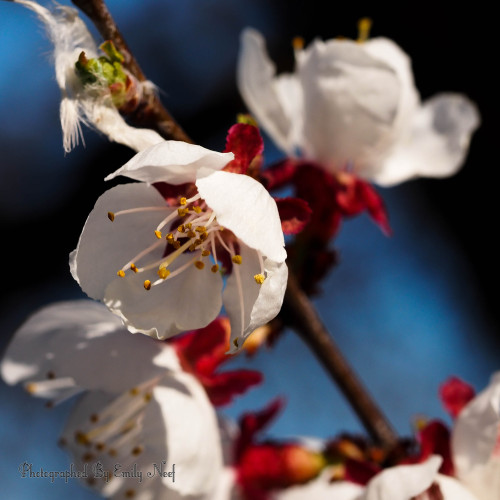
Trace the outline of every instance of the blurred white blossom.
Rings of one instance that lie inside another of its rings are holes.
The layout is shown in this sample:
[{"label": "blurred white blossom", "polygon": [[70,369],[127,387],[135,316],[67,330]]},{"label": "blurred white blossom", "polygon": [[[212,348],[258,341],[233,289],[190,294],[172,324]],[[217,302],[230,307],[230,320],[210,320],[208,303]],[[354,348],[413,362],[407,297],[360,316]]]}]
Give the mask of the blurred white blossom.
[{"label": "blurred white blossom", "polygon": [[452,434],[452,453],[457,476],[480,500],[500,500],[500,371],[492,376],[489,386],[480,393],[461,410],[456,421]]},{"label": "blurred white blossom", "polygon": [[239,89],[250,111],[279,147],[291,157],[298,152],[304,159],[320,163],[328,171],[352,170],[355,174],[382,185],[393,185],[418,176],[439,177],[451,175],[459,169],[467,153],[471,134],[479,125],[479,114],[474,104],[463,95],[449,93],[439,94],[422,103],[414,84],[410,58],[392,41],[381,37],[359,42],[344,39],[316,40],[305,49],[296,47],[296,68],[294,73],[277,76],[275,67],[267,55],[263,36],[253,29],[246,29],[242,35],[237,77]]},{"label": "blurred white blossom", "polygon": [[[88,485],[106,497],[118,498],[129,497],[139,498],[200,499],[209,497],[218,485],[222,467],[222,452],[216,415],[203,387],[196,378],[181,369],[175,349],[166,343],[140,336],[129,335],[118,318],[98,303],[84,300],[54,304],[36,313],[17,331],[6,352],[1,365],[2,378],[9,384],[23,383],[26,390],[32,395],[49,399],[53,404],[78,393],[84,393],[75,406],[62,433],[61,444],[71,455],[76,470],[81,471],[87,463],[89,471],[99,463],[102,471],[110,473],[111,480],[90,478]],[[143,482],[114,475],[115,464],[120,464],[122,472],[135,468],[144,474]],[[160,466],[163,460],[165,472],[170,472],[175,463],[175,477],[146,477],[147,472],[154,472],[154,464]]]}]

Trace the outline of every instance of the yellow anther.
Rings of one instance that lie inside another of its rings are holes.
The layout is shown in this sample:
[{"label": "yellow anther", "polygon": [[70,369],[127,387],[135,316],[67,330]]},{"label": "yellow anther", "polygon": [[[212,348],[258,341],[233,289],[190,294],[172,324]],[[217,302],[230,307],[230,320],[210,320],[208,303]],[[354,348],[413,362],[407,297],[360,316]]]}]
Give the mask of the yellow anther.
[{"label": "yellow anther", "polygon": [[241,255],[234,255],[232,258],[232,262],[239,265],[242,263],[242,259]]},{"label": "yellow anther", "polygon": [[150,393],[146,393],[144,396],[144,401],[146,402],[150,402],[152,398],[152,394]]},{"label": "yellow anther", "polygon": [[198,206],[194,206],[192,207],[194,211],[194,212],[198,214],[202,212],[202,208]]},{"label": "yellow anther", "polygon": [[89,462],[95,459],[95,455],[89,452],[86,452],[82,457],[82,461],[85,462]]},{"label": "yellow anther", "polygon": [[194,238],[196,237],[196,233],[193,231],[191,230],[187,232],[187,236],[190,238]]},{"label": "yellow anther", "polygon": [[151,288],[151,281],[149,280],[145,280],[143,285],[146,290],[150,290]]},{"label": "yellow anther", "polygon": [[136,387],[129,389],[129,394],[132,396],[137,396],[139,393],[139,389]]},{"label": "yellow anther", "polygon": [[214,273],[218,272],[219,268],[220,267],[216,264],[211,267],[211,271]]},{"label": "yellow anther", "polygon": [[115,218],[115,214],[113,212],[109,212],[107,213],[108,219],[112,222],[113,222]]},{"label": "yellow anther", "polygon": [[189,222],[185,224],[186,229],[191,230],[192,228],[192,224],[193,223]]},{"label": "yellow anther", "polygon": [[125,273],[121,268],[118,272],[117,270],[117,275],[121,277],[125,277]]},{"label": "yellow anther", "polygon": [[257,122],[252,116],[248,114],[241,113],[237,115],[237,123],[252,125],[252,126],[256,127],[258,126]]},{"label": "yellow anther", "polygon": [[159,239],[163,238],[162,237],[162,235],[161,231],[157,230],[155,230],[155,232],[154,232],[156,237]]},{"label": "yellow anther", "polygon": [[167,241],[170,243],[171,243],[175,240],[174,239],[173,233],[168,233],[166,237]]},{"label": "yellow anther", "polygon": [[210,255],[210,251],[208,250],[203,250],[201,255],[204,257],[205,257]]},{"label": "yellow anther", "polygon": [[139,272],[138,271],[138,270],[137,266],[133,263],[131,263],[130,266],[131,270],[135,273]]},{"label": "yellow anther", "polygon": [[208,233],[206,232],[202,233],[201,232],[200,236],[199,236],[202,241],[205,241],[208,237]]},{"label": "yellow anther", "polygon": [[238,348],[238,340],[237,338],[233,340],[233,343],[236,348]]},{"label": "yellow anther", "polygon": [[165,268],[162,268],[158,270],[158,274],[161,279],[165,279],[170,275],[170,271],[169,270]]},{"label": "yellow anther", "polygon": [[172,245],[173,245],[175,249],[179,249],[181,245],[179,241],[178,240],[174,240],[176,241],[173,241]]},{"label": "yellow anther", "polygon": [[256,282],[256,283],[261,285],[263,284],[265,280],[265,276],[262,274],[256,274],[255,276],[254,274],[254,279]]},{"label": "yellow anther", "polygon": [[106,447],[105,444],[101,443],[96,443],[95,447],[97,451],[98,451],[102,452],[105,448]]},{"label": "yellow anther", "polygon": [[126,498],[132,498],[136,495],[135,490],[131,489],[127,490],[126,489],[125,494],[124,492]]},{"label": "yellow anther", "polygon": [[372,24],[372,20],[368,18],[361,18],[358,22],[358,37],[357,42],[360,43],[366,42],[369,38]]},{"label": "yellow anther", "polygon": [[187,201],[186,197],[181,197],[180,200],[180,205],[186,205]]},{"label": "yellow anther", "polygon": [[194,264],[197,269],[202,270],[205,266],[205,264],[201,261],[196,261]]},{"label": "yellow anther", "polygon": [[189,209],[187,208],[178,208],[177,211],[178,211],[178,215],[182,217],[187,215],[189,213]]},{"label": "yellow anther", "polygon": [[197,238],[194,242],[195,247],[201,245],[202,241],[201,239]]},{"label": "yellow anther", "polygon": [[141,454],[143,450],[143,447],[141,446],[137,446],[133,448],[131,453],[133,454],[131,455],[137,456]]},{"label": "yellow anther", "polygon": [[193,242],[193,244],[189,246],[188,250],[191,252],[194,252],[192,251],[196,250],[196,246]]},{"label": "yellow anther", "polygon": [[178,226],[177,231],[181,233],[184,233],[185,231],[185,226],[186,225],[182,224]]},{"label": "yellow anther", "polygon": [[91,444],[89,437],[84,433],[80,431],[77,431],[75,434],[75,441],[79,444],[87,446]]},{"label": "yellow anther", "polygon": [[292,45],[294,50],[302,50],[305,44],[305,42],[303,38],[299,36],[295,36],[292,41]]},{"label": "yellow anther", "polygon": [[35,383],[29,383],[25,385],[25,389],[28,393],[33,394],[35,394],[37,391],[37,387]]},{"label": "yellow anther", "polygon": [[207,230],[205,226],[197,226],[195,229],[196,232],[201,233],[206,232]]}]

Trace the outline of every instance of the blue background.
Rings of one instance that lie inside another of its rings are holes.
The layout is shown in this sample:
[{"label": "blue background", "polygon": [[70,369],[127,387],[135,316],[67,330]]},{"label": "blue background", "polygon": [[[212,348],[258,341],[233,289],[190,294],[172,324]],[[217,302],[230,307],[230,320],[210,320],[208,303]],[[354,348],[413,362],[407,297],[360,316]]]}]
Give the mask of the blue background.
[{"label": "blue background", "polygon": [[[226,131],[244,106],[237,92],[234,76],[239,33],[248,24],[263,32],[280,70],[292,69],[291,39],[299,34],[309,43],[314,37],[356,36],[356,20],[367,15],[376,20],[371,34],[392,37],[412,56],[417,85],[424,98],[443,90],[463,92],[478,103],[484,123],[474,138],[466,166],[454,179],[413,181],[381,192],[388,207],[395,236],[386,239],[365,215],[346,222],[335,244],[340,253],[340,264],[329,276],[315,302],[325,323],[346,355],[399,432],[409,435],[415,415],[446,418],[437,397],[439,383],[455,373],[479,388],[485,386],[491,373],[500,367],[497,305],[498,245],[492,241],[498,227],[495,140],[493,126],[499,111],[491,72],[494,23],[481,12],[445,11],[427,1],[393,10],[355,5],[331,15],[331,3],[265,0],[152,1],[111,0],[107,3],[148,77],[161,88],[163,101],[197,143],[221,151]],[[32,311],[52,301],[83,297],[67,268],[67,255],[75,246],[87,214],[106,187],[102,179],[132,155],[127,148],[112,144],[88,129],[84,131],[86,144],[63,156],[58,111],[59,94],[49,59],[51,49],[34,14],[20,6],[0,1],[0,216],[2,240],[2,295],[0,307],[0,348],[5,345],[15,330]],[[266,381],[223,412],[236,418],[242,411],[259,409],[277,395],[284,395],[288,405],[267,434],[273,437],[304,435],[327,437],[343,430],[362,431],[357,419],[300,339],[289,331],[272,351],[263,351],[251,360],[242,359],[235,363],[263,370]],[[76,482],[51,484],[45,479],[22,479],[16,469],[24,460],[51,471],[68,468],[69,459],[55,444],[71,403],[49,410],[19,389],[0,384],[0,476],[4,498],[95,498]],[[266,138],[266,161],[271,162],[280,156]]]}]

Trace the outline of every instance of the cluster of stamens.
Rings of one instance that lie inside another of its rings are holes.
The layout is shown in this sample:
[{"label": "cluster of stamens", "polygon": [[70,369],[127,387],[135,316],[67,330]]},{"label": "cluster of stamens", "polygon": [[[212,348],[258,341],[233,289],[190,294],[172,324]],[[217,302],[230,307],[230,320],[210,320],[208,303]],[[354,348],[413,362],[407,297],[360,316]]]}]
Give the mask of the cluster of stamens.
[{"label": "cluster of stamens", "polygon": [[[233,242],[235,236],[229,231],[224,229],[217,221],[215,214],[197,194],[191,198],[181,197],[177,206],[153,207],[143,207],[124,210],[114,213],[108,211],[108,219],[113,222],[117,216],[133,213],[150,211],[169,210],[169,215],[162,220],[153,232],[157,240],[134,257],[117,271],[118,276],[125,277],[128,270],[137,273],[156,268],[158,277],[157,281],[145,280],[143,285],[146,290],[178,275],[193,265],[200,270],[204,269],[206,258],[210,257],[209,264],[212,273],[224,272],[217,257],[218,252],[228,252],[233,263],[239,266],[242,262],[242,256],[236,253]],[[170,248],[160,260],[141,266],[136,264],[150,253],[166,243]],[[174,270],[169,268],[178,257],[183,254],[191,254],[192,258]],[[253,276],[257,284],[262,284],[265,279],[264,268],[262,258],[259,253],[261,272]],[[171,230],[164,237],[162,231],[167,224]]]}]

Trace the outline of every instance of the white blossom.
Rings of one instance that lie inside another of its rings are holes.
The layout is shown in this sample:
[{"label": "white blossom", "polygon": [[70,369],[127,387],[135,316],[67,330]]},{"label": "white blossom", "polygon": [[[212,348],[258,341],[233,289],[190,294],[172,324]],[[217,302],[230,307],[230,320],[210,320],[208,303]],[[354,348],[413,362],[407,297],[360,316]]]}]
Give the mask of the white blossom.
[{"label": "white blossom", "polygon": [[425,462],[414,465],[405,465],[395,466],[384,470],[371,479],[365,487],[344,481],[329,483],[328,470],[316,479],[304,485],[290,488],[276,495],[275,500],[322,500],[328,498],[339,500],[433,500],[424,492],[434,483],[438,484],[444,500],[478,500],[468,492],[459,482],[452,478],[437,473],[442,460],[439,456],[433,456]]},{"label": "white blossom", "polygon": [[[216,416],[203,388],[196,378],[181,369],[175,350],[166,343],[140,336],[127,335],[120,319],[96,302],[82,300],[51,305],[36,313],[17,331],[6,352],[1,365],[2,378],[9,384],[22,383],[30,394],[57,402],[78,393],[84,393],[73,409],[62,434],[61,443],[71,455],[76,470],[82,471],[86,462],[90,471],[99,461],[103,471],[110,472],[113,480],[96,479],[88,484],[105,497],[120,498],[131,496],[142,499],[165,498],[176,500],[182,498],[197,499],[208,498],[219,486],[219,476],[222,472],[222,452]],[[115,464],[119,464],[124,472],[135,467],[144,474],[143,482],[114,475]],[[169,472],[175,463],[175,477],[146,477],[147,472],[154,472],[154,464],[160,465],[165,460],[165,471]]]},{"label": "white blossom", "polygon": [[489,386],[480,393],[462,409],[456,421],[452,434],[452,453],[457,476],[480,500],[500,500],[500,371],[492,376]]},{"label": "white blossom", "polygon": [[[83,85],[75,69],[75,64],[83,51],[88,59],[98,57],[98,49],[91,34],[78,14],[77,10],[67,6],[58,5],[51,11],[35,2],[28,0],[12,0],[35,12],[44,24],[50,39],[54,46],[54,60],[56,79],[61,92],[60,117],[63,134],[63,145],[65,152],[71,151],[83,138],[81,124],[92,126],[104,134],[111,140],[125,145],[137,151],[162,141],[162,137],[153,130],[135,128],[128,125],[113,104],[110,94],[105,87],[87,86]],[[153,86],[149,81],[138,85],[138,89]]]},{"label": "white blossom", "polygon": [[[241,347],[245,338],[256,328],[275,317],[281,307],[287,280],[286,254],[280,220],[275,202],[262,185],[250,177],[220,170],[233,158],[233,153],[217,153],[201,147],[175,141],[166,141],[141,152],[108,178],[123,175],[143,182],[117,186],[104,193],[98,200],[85,225],[77,247],[71,257],[71,268],[74,277],[89,296],[102,301],[115,313],[121,317],[131,332],[140,332],[162,340],[182,331],[204,327],[216,317],[223,303],[231,324],[231,347],[233,351]],[[185,194],[177,198],[177,205],[169,205],[152,183],[158,182],[178,186],[190,183]],[[228,261],[233,270],[225,281],[219,272]]]},{"label": "white blossom", "polygon": [[463,95],[451,93],[439,94],[422,103],[414,84],[410,58],[391,39],[375,38],[360,43],[351,40],[337,39],[324,41],[316,40],[305,49],[296,48],[296,68],[294,73],[277,76],[275,67],[267,54],[263,37],[253,29],[246,29],[242,35],[242,44],[238,65],[238,87],[250,111],[279,147],[291,157],[298,152],[306,159],[319,163],[329,171],[336,172],[346,169],[381,185],[393,185],[418,176],[439,177],[451,175],[457,171],[465,159],[471,134],[479,124],[479,115],[475,105]]}]

